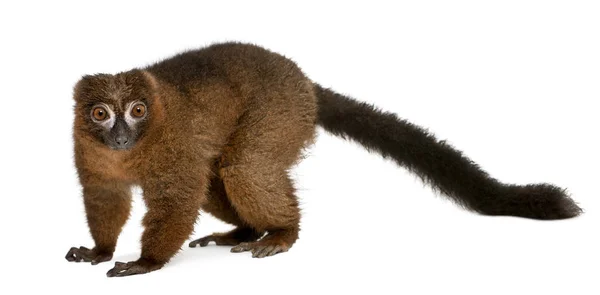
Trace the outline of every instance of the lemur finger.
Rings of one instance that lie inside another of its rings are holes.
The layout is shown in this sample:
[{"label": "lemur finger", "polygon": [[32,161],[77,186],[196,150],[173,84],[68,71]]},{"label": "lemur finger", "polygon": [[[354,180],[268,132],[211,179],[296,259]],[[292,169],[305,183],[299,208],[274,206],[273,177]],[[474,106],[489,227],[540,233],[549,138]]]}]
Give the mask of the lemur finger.
[{"label": "lemur finger", "polygon": [[91,262],[92,265],[96,265],[102,262],[110,261],[112,258],[112,254],[103,254],[95,257]]},{"label": "lemur finger", "polygon": [[75,251],[79,250],[78,249],[74,247],[72,247],[68,252],[66,256],[65,255],[66,260],[70,261],[71,262],[75,261]]},{"label": "lemur finger", "polygon": [[119,262],[115,262],[115,266],[107,272],[107,276],[109,277],[113,277],[118,276],[119,273],[127,270],[130,266],[126,263]]},{"label": "lemur finger", "polygon": [[204,247],[208,245],[211,241],[214,241],[214,238],[211,236],[207,236],[209,237],[204,237],[193,241],[189,243],[189,247],[193,248],[199,245],[202,247]]},{"label": "lemur finger", "polygon": [[231,249],[231,252],[236,253],[247,251],[251,249],[252,247],[250,243],[244,242],[245,243],[240,243],[240,244],[236,246]]},{"label": "lemur finger", "polygon": [[276,246],[275,248],[268,252],[267,256],[272,256],[279,253],[284,252],[285,252],[283,248],[280,246]]},{"label": "lemur finger", "polygon": [[265,246],[257,248],[253,251],[253,257],[256,258],[263,258],[267,256],[269,256],[267,255],[277,247],[272,245],[270,246]]}]

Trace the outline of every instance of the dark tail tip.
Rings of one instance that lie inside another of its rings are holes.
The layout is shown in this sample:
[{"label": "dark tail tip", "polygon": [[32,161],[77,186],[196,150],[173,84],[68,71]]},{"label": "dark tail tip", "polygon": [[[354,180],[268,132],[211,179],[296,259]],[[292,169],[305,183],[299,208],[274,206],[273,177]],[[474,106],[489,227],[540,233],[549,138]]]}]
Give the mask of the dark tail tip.
[{"label": "dark tail tip", "polygon": [[489,215],[509,215],[535,219],[548,220],[552,220],[572,218],[580,215],[584,211],[571,199],[566,190],[550,184],[532,184],[523,186],[511,185],[504,186],[502,196],[495,198],[498,202],[487,208],[481,208],[481,213]]}]

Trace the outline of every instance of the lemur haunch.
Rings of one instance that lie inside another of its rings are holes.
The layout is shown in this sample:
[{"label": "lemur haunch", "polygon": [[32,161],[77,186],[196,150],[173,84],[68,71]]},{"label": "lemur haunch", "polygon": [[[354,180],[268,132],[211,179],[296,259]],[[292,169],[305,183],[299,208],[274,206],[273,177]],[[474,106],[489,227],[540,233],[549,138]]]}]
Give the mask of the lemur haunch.
[{"label": "lemur haunch", "polygon": [[288,171],[301,157],[303,149],[313,142],[317,125],[338,136],[351,139],[407,168],[433,187],[468,209],[486,215],[509,215],[537,219],[560,219],[578,216],[582,211],[563,189],[549,184],[514,185],[503,183],[491,177],[460,152],[422,129],[394,115],[325,88],[308,79],[293,61],[255,45],[224,43],[180,54],[142,69],[135,69],[113,75],[99,74],[83,77],[76,85],[74,91],[75,106],[74,135],[75,162],[82,187],[87,220],[95,245],[93,249],[72,247],[65,258],[69,261],[98,263],[111,260],[122,227],[128,218],[131,206],[131,186],[140,185],[148,211],[144,217],[141,256],[137,261],[118,263],[106,274],[110,277],[140,274],[159,269],[173,257],[192,232],[200,209],[237,227],[228,233],[217,233],[191,242],[189,247],[206,246],[209,242],[232,246],[231,252],[251,251],[253,257],[266,257],[289,250],[298,237],[300,216],[297,198]]}]

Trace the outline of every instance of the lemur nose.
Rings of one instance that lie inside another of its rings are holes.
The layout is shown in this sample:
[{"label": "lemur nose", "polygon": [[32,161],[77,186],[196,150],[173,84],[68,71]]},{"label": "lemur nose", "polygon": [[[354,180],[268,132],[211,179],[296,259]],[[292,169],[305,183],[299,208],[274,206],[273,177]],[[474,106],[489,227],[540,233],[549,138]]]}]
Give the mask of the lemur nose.
[{"label": "lemur nose", "polygon": [[119,145],[124,145],[128,143],[128,137],[123,135],[120,135],[115,138],[116,143]]}]

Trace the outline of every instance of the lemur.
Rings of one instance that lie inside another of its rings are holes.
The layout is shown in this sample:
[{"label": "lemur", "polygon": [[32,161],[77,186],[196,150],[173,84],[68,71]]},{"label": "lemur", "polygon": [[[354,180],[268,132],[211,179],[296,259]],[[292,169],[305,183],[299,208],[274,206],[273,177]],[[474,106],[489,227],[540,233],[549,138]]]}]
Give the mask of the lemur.
[{"label": "lemur", "polygon": [[138,260],[126,263],[117,262],[107,275],[113,277],[141,274],[159,269],[173,257],[192,233],[200,209],[236,227],[227,233],[217,233],[192,241],[189,246],[205,246],[211,242],[232,247],[231,252],[251,251],[253,257],[261,258],[288,251],[298,238],[300,215],[297,197],[288,171],[302,158],[304,149],[314,142],[317,125],[335,135],[352,140],[412,171],[425,182],[463,207],[485,215],[506,215],[545,220],[571,218],[583,212],[563,189],[550,184],[512,185],[495,180],[463,154],[444,141],[439,140],[424,129],[368,104],[325,88],[310,80],[292,60],[255,45],[230,42],[184,52],[149,66],[115,74],[85,75],[74,87],[75,112],[73,133],[75,162],[82,190],[88,225],[95,244],[93,248],[72,247],[66,256],[67,261],[99,263],[111,260],[122,228],[129,216],[132,186],[141,186],[147,211],[142,221],[145,229],[141,239],[141,255]]}]

